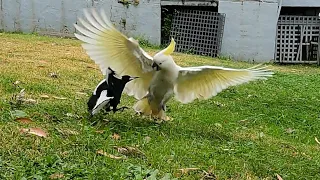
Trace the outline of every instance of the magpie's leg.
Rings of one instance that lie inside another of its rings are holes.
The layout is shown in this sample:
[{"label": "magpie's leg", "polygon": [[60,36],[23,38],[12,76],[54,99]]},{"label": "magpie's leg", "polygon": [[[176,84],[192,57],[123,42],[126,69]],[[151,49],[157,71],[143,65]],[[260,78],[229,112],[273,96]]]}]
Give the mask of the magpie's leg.
[{"label": "magpie's leg", "polygon": [[104,109],[105,110],[103,114],[105,115],[109,113],[111,111],[110,106],[110,104],[107,104]]},{"label": "magpie's leg", "polygon": [[125,108],[126,109],[130,109],[128,107],[124,106],[119,108],[113,107],[113,111],[114,113],[118,111],[119,111],[123,112]]},{"label": "magpie's leg", "polygon": [[104,109],[108,112],[110,112],[111,111],[110,106],[108,106]]}]

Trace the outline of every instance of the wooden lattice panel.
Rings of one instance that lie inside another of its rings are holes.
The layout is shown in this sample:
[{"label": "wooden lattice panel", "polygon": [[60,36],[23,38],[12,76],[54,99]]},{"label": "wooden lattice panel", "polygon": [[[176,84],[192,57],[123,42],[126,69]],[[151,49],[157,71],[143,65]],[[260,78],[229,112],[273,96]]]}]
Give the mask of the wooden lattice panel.
[{"label": "wooden lattice panel", "polygon": [[275,58],[276,62],[285,63],[317,63],[318,53],[318,45],[320,29],[320,20],[318,16],[314,17],[315,16],[280,16],[278,23],[277,32],[276,51]]},{"label": "wooden lattice panel", "polygon": [[184,9],[184,10],[175,11],[172,24],[171,32],[170,36],[174,38],[176,42],[176,51],[181,52],[187,52],[195,54],[216,57],[220,52],[222,40],[225,16],[224,14],[208,11]]}]

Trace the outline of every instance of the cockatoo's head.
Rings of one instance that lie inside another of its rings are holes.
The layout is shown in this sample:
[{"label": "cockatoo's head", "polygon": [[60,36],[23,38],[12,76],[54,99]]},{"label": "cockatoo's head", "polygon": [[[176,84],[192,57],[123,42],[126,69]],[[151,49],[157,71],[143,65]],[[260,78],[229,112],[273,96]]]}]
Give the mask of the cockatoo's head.
[{"label": "cockatoo's head", "polygon": [[175,63],[171,55],[174,52],[175,48],[175,44],[176,44],[173,38],[172,38],[169,46],[163,50],[157,53],[153,58],[154,62],[152,66],[156,71],[158,71],[162,69],[171,69],[169,68],[175,65]]}]

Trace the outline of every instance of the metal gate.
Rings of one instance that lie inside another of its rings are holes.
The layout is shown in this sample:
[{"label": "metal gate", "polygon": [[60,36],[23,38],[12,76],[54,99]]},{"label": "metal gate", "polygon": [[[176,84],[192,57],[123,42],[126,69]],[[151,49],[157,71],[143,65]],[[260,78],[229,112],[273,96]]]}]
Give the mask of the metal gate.
[{"label": "metal gate", "polygon": [[225,16],[224,14],[208,11],[199,10],[183,9],[184,10],[175,11],[172,24],[170,36],[176,40],[176,51],[179,52],[190,53],[215,57],[220,53],[223,34],[224,28]]},{"label": "metal gate", "polygon": [[277,28],[276,53],[275,51],[275,61],[279,63],[320,63],[319,59],[320,57],[320,47],[319,49],[320,41],[320,20],[318,16],[279,16]]}]

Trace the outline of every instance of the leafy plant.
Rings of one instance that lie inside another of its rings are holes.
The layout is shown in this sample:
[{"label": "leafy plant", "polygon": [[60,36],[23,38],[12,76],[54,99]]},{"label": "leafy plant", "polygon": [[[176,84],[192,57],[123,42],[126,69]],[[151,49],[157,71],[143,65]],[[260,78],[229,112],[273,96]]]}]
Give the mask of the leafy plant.
[{"label": "leafy plant", "polygon": [[167,173],[163,176],[160,176],[159,174],[159,170],[157,169],[149,169],[143,166],[139,166],[131,164],[128,167],[128,171],[125,175],[125,178],[135,180],[175,180],[178,178],[173,178],[171,174]]}]

